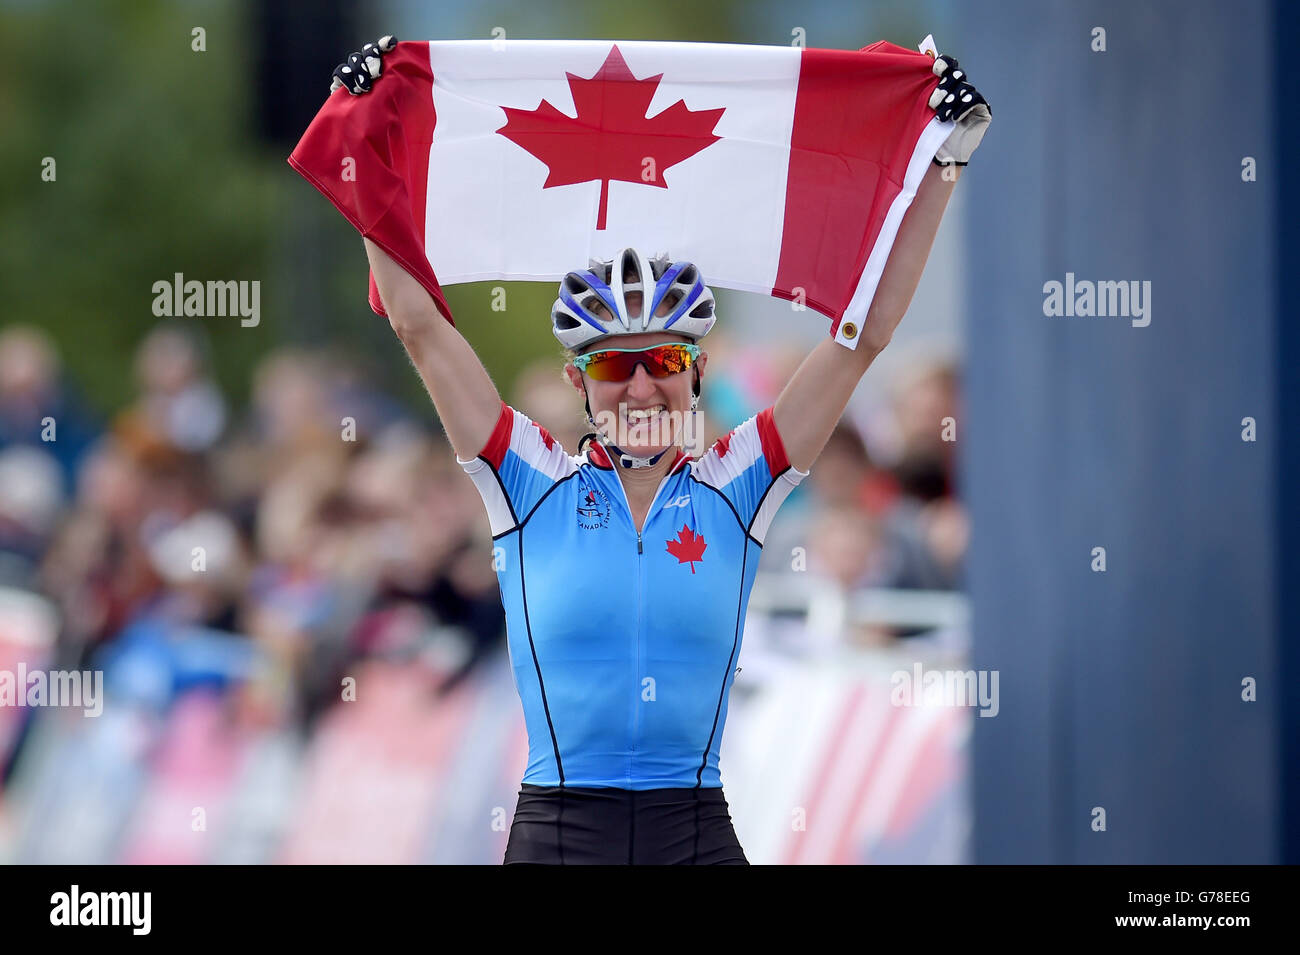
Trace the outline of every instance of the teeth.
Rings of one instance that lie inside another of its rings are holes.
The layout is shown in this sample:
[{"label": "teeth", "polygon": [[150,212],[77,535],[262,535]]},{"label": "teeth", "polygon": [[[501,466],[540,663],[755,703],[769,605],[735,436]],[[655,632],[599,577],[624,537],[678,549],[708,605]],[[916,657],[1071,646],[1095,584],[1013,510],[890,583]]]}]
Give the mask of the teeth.
[{"label": "teeth", "polygon": [[665,410],[665,406],[660,405],[650,409],[628,409],[627,416],[629,420],[640,420],[652,417]]}]

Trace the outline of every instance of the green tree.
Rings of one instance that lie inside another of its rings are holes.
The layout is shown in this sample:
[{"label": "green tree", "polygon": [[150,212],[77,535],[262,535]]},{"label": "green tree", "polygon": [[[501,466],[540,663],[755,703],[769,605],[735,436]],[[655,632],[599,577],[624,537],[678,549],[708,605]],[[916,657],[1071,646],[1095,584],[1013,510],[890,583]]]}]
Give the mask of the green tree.
[{"label": "green tree", "polygon": [[[57,339],[68,372],[102,411],[118,407],[131,393],[131,355],[136,342],[154,326],[152,284],[180,272],[197,279],[266,279],[269,229],[283,203],[282,171],[253,139],[239,21],[229,4],[180,4],[143,0],[87,4],[64,1],[0,11],[0,54],[8,64],[0,90],[0,190],[0,287],[5,288],[5,323],[26,322],[43,327]],[[202,325],[226,384],[242,385],[252,358],[266,350],[272,327],[241,328],[238,319],[188,320]],[[203,28],[206,51],[193,50],[192,29]],[[46,156],[54,161],[55,180],[41,180]]]}]

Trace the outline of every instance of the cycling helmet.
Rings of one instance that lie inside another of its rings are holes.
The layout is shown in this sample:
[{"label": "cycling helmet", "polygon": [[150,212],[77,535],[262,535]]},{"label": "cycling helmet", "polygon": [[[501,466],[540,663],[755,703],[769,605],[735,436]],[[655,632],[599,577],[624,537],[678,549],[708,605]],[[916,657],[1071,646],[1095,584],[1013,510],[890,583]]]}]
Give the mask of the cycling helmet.
[{"label": "cycling helmet", "polygon": [[[569,272],[559,285],[559,295],[552,308],[553,333],[565,347],[576,350],[607,337],[669,330],[697,341],[707,333],[715,321],[713,292],[704,284],[696,265],[686,261],[670,263],[666,255],[649,258],[633,248],[624,248],[608,263],[592,259],[588,270]],[[627,292],[642,292],[642,304],[638,315],[629,315],[626,299]],[[654,314],[665,300],[672,306],[666,315],[659,316]],[[595,310],[601,304],[608,312],[601,318]]]},{"label": "cycling helmet", "polygon": [[[715,323],[713,292],[704,284],[696,265],[686,261],[670,263],[666,254],[650,259],[633,248],[623,248],[608,262],[592,259],[588,270],[571,272],[560,282],[559,295],[551,310],[553,332],[562,345],[576,351],[595,342],[615,336],[661,331],[677,333],[698,342]],[[646,458],[629,454],[595,431],[584,436],[578,450],[591,438],[605,446],[611,458],[625,468],[653,467],[674,444]],[[642,302],[637,315],[630,315],[626,299],[629,292],[641,292]],[[697,410],[700,393],[700,376],[696,366],[691,411]],[[589,399],[585,402],[588,422],[595,429]],[[667,315],[654,314],[665,301],[669,303]],[[602,316],[595,311],[601,305],[606,314]]]}]

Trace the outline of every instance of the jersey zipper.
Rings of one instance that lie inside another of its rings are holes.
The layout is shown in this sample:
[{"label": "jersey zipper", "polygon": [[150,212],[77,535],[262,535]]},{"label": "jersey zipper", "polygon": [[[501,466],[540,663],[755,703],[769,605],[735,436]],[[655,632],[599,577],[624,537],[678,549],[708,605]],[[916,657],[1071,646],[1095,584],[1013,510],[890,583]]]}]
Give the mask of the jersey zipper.
[{"label": "jersey zipper", "polygon": [[638,553],[636,569],[637,579],[636,586],[635,641],[636,652],[634,658],[636,670],[634,674],[632,728],[630,740],[627,774],[629,786],[632,780],[633,767],[639,735],[639,721],[641,701],[642,642],[641,637],[643,551],[640,531],[638,531]]},{"label": "jersey zipper", "polygon": [[643,673],[641,626],[644,566],[643,531],[650,524],[658,498],[672,475],[670,471],[661,481],[647,510],[644,524],[641,529],[637,529],[626,490],[617,474],[613,476],[623,493],[627,514],[637,534],[637,550],[635,614],[635,668],[633,691],[633,715],[627,774],[629,785],[632,780],[632,762],[635,757],[639,735],[639,722]]}]

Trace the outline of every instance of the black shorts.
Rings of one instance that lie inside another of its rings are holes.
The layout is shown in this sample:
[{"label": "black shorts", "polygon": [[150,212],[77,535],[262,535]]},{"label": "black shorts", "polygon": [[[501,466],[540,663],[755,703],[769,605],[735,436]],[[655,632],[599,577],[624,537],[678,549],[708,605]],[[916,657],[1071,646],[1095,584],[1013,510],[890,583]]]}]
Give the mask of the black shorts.
[{"label": "black shorts", "polygon": [[504,864],[608,864],[612,865],[727,864],[749,864],[736,837],[721,788],[640,789],[544,787],[522,783],[504,858]]}]

